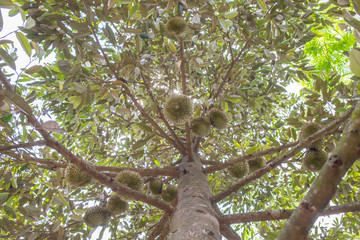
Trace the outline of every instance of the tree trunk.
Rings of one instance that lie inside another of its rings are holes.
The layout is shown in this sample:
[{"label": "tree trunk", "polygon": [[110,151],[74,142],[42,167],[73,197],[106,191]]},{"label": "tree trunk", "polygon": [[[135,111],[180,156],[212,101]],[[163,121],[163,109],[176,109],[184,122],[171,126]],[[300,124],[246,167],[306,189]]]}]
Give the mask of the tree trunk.
[{"label": "tree trunk", "polygon": [[212,205],[210,201],[212,195],[206,176],[203,171],[199,156],[197,154],[193,154],[193,161],[189,162],[187,157],[183,157],[180,167],[180,175],[178,189],[178,203],[170,224],[170,233],[168,239],[175,240],[219,240],[221,237],[219,223],[213,211]]}]

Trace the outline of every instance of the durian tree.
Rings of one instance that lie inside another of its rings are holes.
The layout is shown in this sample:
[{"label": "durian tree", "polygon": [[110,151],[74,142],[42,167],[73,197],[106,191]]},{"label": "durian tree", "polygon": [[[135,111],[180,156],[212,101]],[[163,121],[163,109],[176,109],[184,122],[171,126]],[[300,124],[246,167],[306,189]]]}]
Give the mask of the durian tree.
[{"label": "durian tree", "polygon": [[[85,239],[92,235],[101,239],[305,239],[353,239],[359,235],[359,196],[360,118],[359,94],[360,42],[360,4],[359,0],[303,1],[243,0],[227,1],[143,0],[68,0],[58,1],[0,0],[1,13],[11,17],[1,16],[0,30],[13,15],[21,16],[24,22],[17,30],[5,35],[0,32],[0,114],[0,156],[0,239]],[[19,59],[28,58],[28,65],[22,69],[16,65]],[[295,83],[303,88],[297,93],[290,93],[289,88]],[[25,56],[15,49],[18,43],[22,46]],[[16,36],[17,44],[10,40],[9,36]],[[336,218],[323,217],[335,214]]]}]

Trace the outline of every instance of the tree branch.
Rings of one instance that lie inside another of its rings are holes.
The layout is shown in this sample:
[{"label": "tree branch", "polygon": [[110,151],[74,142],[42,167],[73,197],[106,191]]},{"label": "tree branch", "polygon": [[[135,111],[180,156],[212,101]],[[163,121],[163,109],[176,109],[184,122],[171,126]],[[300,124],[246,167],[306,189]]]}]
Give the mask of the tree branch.
[{"label": "tree branch", "polygon": [[232,70],[237,61],[238,61],[245,50],[248,46],[251,40],[254,35],[253,33],[248,39],[245,44],[236,57],[231,63],[227,72],[223,80],[218,88],[218,89],[213,98],[216,99],[220,94],[225,84],[228,80],[230,76]]},{"label": "tree branch", "polygon": [[[111,172],[114,173],[118,173],[125,170],[130,170],[136,172],[137,172],[142,176],[160,176],[158,175],[165,176],[177,177],[179,176],[179,172],[178,167],[167,167],[162,169],[160,168],[131,168],[123,167],[101,166],[93,166],[96,170],[101,171]],[[27,155],[20,155],[13,152],[4,152],[1,154],[4,154],[12,157],[18,159],[23,159],[28,162],[34,162],[48,165],[54,168],[66,168],[68,164],[66,163],[61,163],[49,160],[39,158],[31,157]]]},{"label": "tree branch", "polygon": [[274,168],[278,166],[285,161],[295,155],[305,147],[305,146],[319,138],[323,136],[327,133],[336,128],[347,119],[351,116],[354,108],[351,108],[350,110],[338,119],[333,122],[326,127],[307,138],[301,141],[293,148],[288,152],[275,160],[269,163],[263,168],[259,169],[248,176],[241,179],[236,184],[231,186],[226,190],[214,196],[212,199],[213,202],[217,202],[223,199],[231,194],[236,191],[237,191],[243,186],[260,177]]},{"label": "tree branch", "polygon": [[91,23],[90,25],[91,29],[96,41],[103,56],[107,65],[107,66],[117,80],[123,83],[122,86],[128,96],[129,96],[133,103],[140,112],[143,117],[159,132],[162,137],[163,137],[177,149],[180,153],[184,155],[185,153],[183,149],[179,146],[177,142],[168,136],[160,127],[146,112],[140,105],[139,103],[128,87],[127,87],[122,78],[118,76],[117,72],[113,69],[110,63],[109,59],[107,55],[103,49],[95,31],[94,27]]},{"label": "tree branch", "polygon": [[140,74],[143,80],[145,86],[148,91],[150,97],[155,104],[158,110],[159,114],[160,117],[168,129],[170,133],[175,140],[177,142],[184,152],[186,152],[186,149],[183,143],[178,137],[177,135],[172,128],[169,123],[164,116],[162,111],[161,110],[157,101],[152,93],[152,92],[146,78],[141,71]]},{"label": "tree branch", "polygon": [[327,161],[320,171],[318,176],[312,184],[308,192],[285,225],[278,237],[279,240],[292,239],[294,240],[306,238],[310,229],[318,217],[333,197],[342,178],[355,161],[360,158],[360,105],[358,102],[349,122],[343,132],[343,136],[333,152],[329,156]]},{"label": "tree branch", "polygon": [[[244,213],[236,214],[224,215],[219,217],[219,221],[224,224],[248,223],[249,222],[265,221],[274,220],[288,219],[295,210],[293,209],[281,209],[283,210],[264,211]],[[347,204],[335,206],[327,207],[319,216],[326,216],[330,215],[343,213],[360,211],[360,203],[350,203],[352,204]]]},{"label": "tree branch", "polygon": [[46,141],[44,140],[40,140],[42,141],[37,141],[25,143],[21,143],[13,145],[7,146],[1,146],[0,148],[0,152],[18,148],[29,148],[35,146],[39,146],[46,145]]},{"label": "tree branch", "polygon": [[[169,213],[173,212],[174,209],[175,208],[165,202],[146,195],[140,192],[134,190],[116,181],[112,178],[100,172],[77,156],[71,152],[64,146],[52,138],[52,137],[47,131],[42,128],[40,123],[32,114],[28,113],[27,116],[29,121],[32,125],[42,136],[46,140],[47,144],[46,145],[52,148],[67,159],[72,163],[76,165],[79,169],[86,172],[95,179],[101,183],[111,188],[116,193],[128,195],[132,197],[136,200],[139,200],[154,206]],[[0,82],[6,82],[5,87],[6,85],[7,90],[12,91],[13,89],[9,82],[3,74],[0,74]],[[18,98],[22,98],[23,101],[25,101],[21,96],[17,96]]]},{"label": "tree branch", "polygon": [[267,149],[257,153],[246,155],[235,160],[231,161],[226,161],[228,162],[218,164],[214,166],[209,167],[205,169],[205,173],[207,174],[224,169],[239,163],[242,162],[248,161],[248,160],[267,155],[292,147],[298,144],[299,142],[297,141],[295,142],[294,142],[286,144],[280,146]]},{"label": "tree branch", "polygon": [[219,218],[222,216],[223,216],[222,213],[219,208],[217,204],[214,204],[212,205],[214,210],[217,215],[218,221],[219,219],[220,228],[220,233],[229,240],[241,240],[240,236],[233,230],[229,224],[223,223],[220,222]]},{"label": "tree branch", "polygon": [[155,240],[158,235],[162,232],[166,224],[168,223],[170,216],[168,213],[165,213],[161,218],[150,235],[148,236],[147,240]]}]

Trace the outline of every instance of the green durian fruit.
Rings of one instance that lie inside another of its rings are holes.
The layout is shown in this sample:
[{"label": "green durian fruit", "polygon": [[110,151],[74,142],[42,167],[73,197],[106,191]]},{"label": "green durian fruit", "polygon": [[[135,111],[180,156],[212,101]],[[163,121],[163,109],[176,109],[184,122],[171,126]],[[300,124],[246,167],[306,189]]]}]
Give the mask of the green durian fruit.
[{"label": "green durian fruit", "polygon": [[266,166],[266,159],[263,157],[257,157],[259,158],[252,159],[248,161],[250,172],[253,172],[257,170]]},{"label": "green durian fruit", "polygon": [[241,162],[233,166],[228,168],[229,174],[233,177],[238,178],[242,178],[248,174],[249,172],[249,166],[248,162]]},{"label": "green durian fruit", "polygon": [[211,130],[211,124],[209,120],[207,118],[203,117],[199,117],[192,119],[190,124],[191,126],[191,131],[195,134],[201,136],[205,136],[209,134]]},{"label": "green durian fruit", "polygon": [[182,124],[186,122],[191,116],[193,112],[193,105],[191,99],[184,95],[173,95],[165,102],[164,109],[164,115],[167,120],[175,124]]},{"label": "green durian fruit", "polygon": [[[301,128],[300,133],[300,140],[302,140],[310,136],[318,131],[322,129],[322,126],[319,124],[315,122],[311,122],[306,124]],[[324,142],[324,138],[320,137],[322,138],[320,138],[309,144],[307,146],[308,149],[312,149],[321,150],[323,146]]]},{"label": "green durian fruit", "polygon": [[181,17],[179,15],[168,20],[166,24],[166,31],[170,33],[171,34],[178,35],[182,34],[186,29],[186,25],[187,27],[186,21]]},{"label": "green durian fruit", "polygon": [[218,129],[222,129],[226,127],[228,123],[228,119],[225,112],[222,111],[214,108],[210,110],[209,113],[208,112],[210,122],[214,127]]},{"label": "green durian fruit", "polygon": [[69,185],[76,186],[81,187],[79,186],[84,186],[91,182],[91,176],[77,168],[74,164],[70,163],[69,163],[65,170],[65,180]]},{"label": "green durian fruit", "polygon": [[303,164],[305,168],[311,171],[319,171],[325,163],[327,160],[327,154],[325,151],[321,150],[311,150],[307,151],[303,159]]},{"label": "green durian fruit", "polygon": [[143,180],[139,173],[134,171],[128,170],[122,170],[124,171],[119,172],[115,178],[115,180],[135,190],[140,191],[143,187]]},{"label": "green durian fruit", "polygon": [[95,207],[90,207],[86,212],[83,218],[85,223],[89,226],[93,228],[99,226],[105,226],[108,224],[111,217],[111,215],[109,211],[106,208],[98,206],[93,206]]},{"label": "green durian fruit", "polygon": [[162,195],[161,196],[163,200],[167,202],[171,202],[176,199],[178,190],[177,191],[177,187],[172,185],[168,185],[162,192]]},{"label": "green durian fruit", "polygon": [[149,183],[149,189],[153,194],[157,194],[157,195],[162,193],[163,185],[163,183],[161,179],[156,178],[156,179],[151,180]]},{"label": "green durian fruit", "polygon": [[122,199],[116,195],[112,195],[108,200],[106,206],[107,210],[112,214],[110,215],[118,215],[126,211],[129,207],[129,206],[128,202]]}]

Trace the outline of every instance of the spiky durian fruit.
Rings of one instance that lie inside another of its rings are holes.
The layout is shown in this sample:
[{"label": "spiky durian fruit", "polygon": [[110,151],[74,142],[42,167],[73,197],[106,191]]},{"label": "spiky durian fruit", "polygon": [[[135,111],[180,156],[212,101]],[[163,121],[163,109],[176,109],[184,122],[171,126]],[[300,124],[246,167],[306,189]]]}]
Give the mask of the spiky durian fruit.
[{"label": "spiky durian fruit", "polygon": [[151,180],[149,183],[149,190],[154,194],[160,194],[162,193],[163,183],[161,179],[156,178],[156,179]]},{"label": "spiky durian fruit", "polygon": [[177,187],[172,185],[168,185],[162,192],[162,195],[161,196],[163,200],[167,202],[171,202],[176,199],[178,190],[177,191]]},{"label": "spiky durian fruit", "polygon": [[168,20],[166,24],[166,28],[167,32],[171,33],[172,34],[179,35],[183,33],[186,29],[187,23],[186,25],[186,21],[181,17],[179,15]]},{"label": "spiky durian fruit", "polygon": [[253,172],[257,170],[266,166],[266,159],[263,157],[259,157],[248,161],[250,172]]},{"label": "spiky durian fruit", "polygon": [[216,128],[218,129],[222,129],[226,127],[228,122],[228,120],[225,112],[222,111],[218,109],[214,108],[210,110],[208,114],[209,116],[210,123]]},{"label": "spiky durian fruit", "polygon": [[[306,124],[301,128],[300,135],[300,140],[302,140],[310,136],[320,130],[322,127],[321,125],[315,122],[311,122]],[[313,142],[308,145],[307,146],[308,149],[312,149],[321,150],[323,146],[324,140],[322,137]]]},{"label": "spiky durian fruit", "polygon": [[195,134],[201,136],[205,136],[209,134],[211,130],[211,126],[210,122],[207,118],[203,117],[199,117],[192,119],[190,124],[191,126],[191,131]]},{"label": "spiky durian fruit", "polygon": [[93,206],[95,207],[90,207],[86,212],[83,218],[85,223],[91,227],[103,226],[107,225],[110,219],[111,215],[109,211],[106,208],[98,206]]},{"label": "spiky durian fruit", "polygon": [[117,174],[117,175],[115,178],[115,180],[133,189],[138,191],[142,189],[143,185],[143,180],[139,173],[129,170],[124,170]]},{"label": "spiky durian fruit", "polygon": [[303,159],[303,164],[305,167],[307,169],[311,171],[318,171],[320,170],[327,160],[327,154],[325,151],[321,150],[309,150],[305,155]]},{"label": "spiky durian fruit", "polygon": [[107,210],[112,214],[110,215],[116,215],[120,214],[124,212],[128,209],[129,205],[128,202],[122,199],[116,195],[112,195],[108,200],[106,206]]},{"label": "spiky durian fruit", "polygon": [[193,112],[193,107],[191,99],[184,95],[173,95],[165,102],[164,109],[164,114],[167,120],[168,120],[173,123],[178,124],[182,124],[190,118]]},{"label": "spiky durian fruit", "polygon": [[91,182],[91,178],[87,173],[80,170],[73,164],[69,163],[65,170],[65,180],[69,185],[76,186],[84,186]]},{"label": "spiky durian fruit", "polygon": [[245,176],[249,173],[249,166],[248,162],[241,162],[233,166],[228,168],[230,175],[236,178],[241,178]]}]

